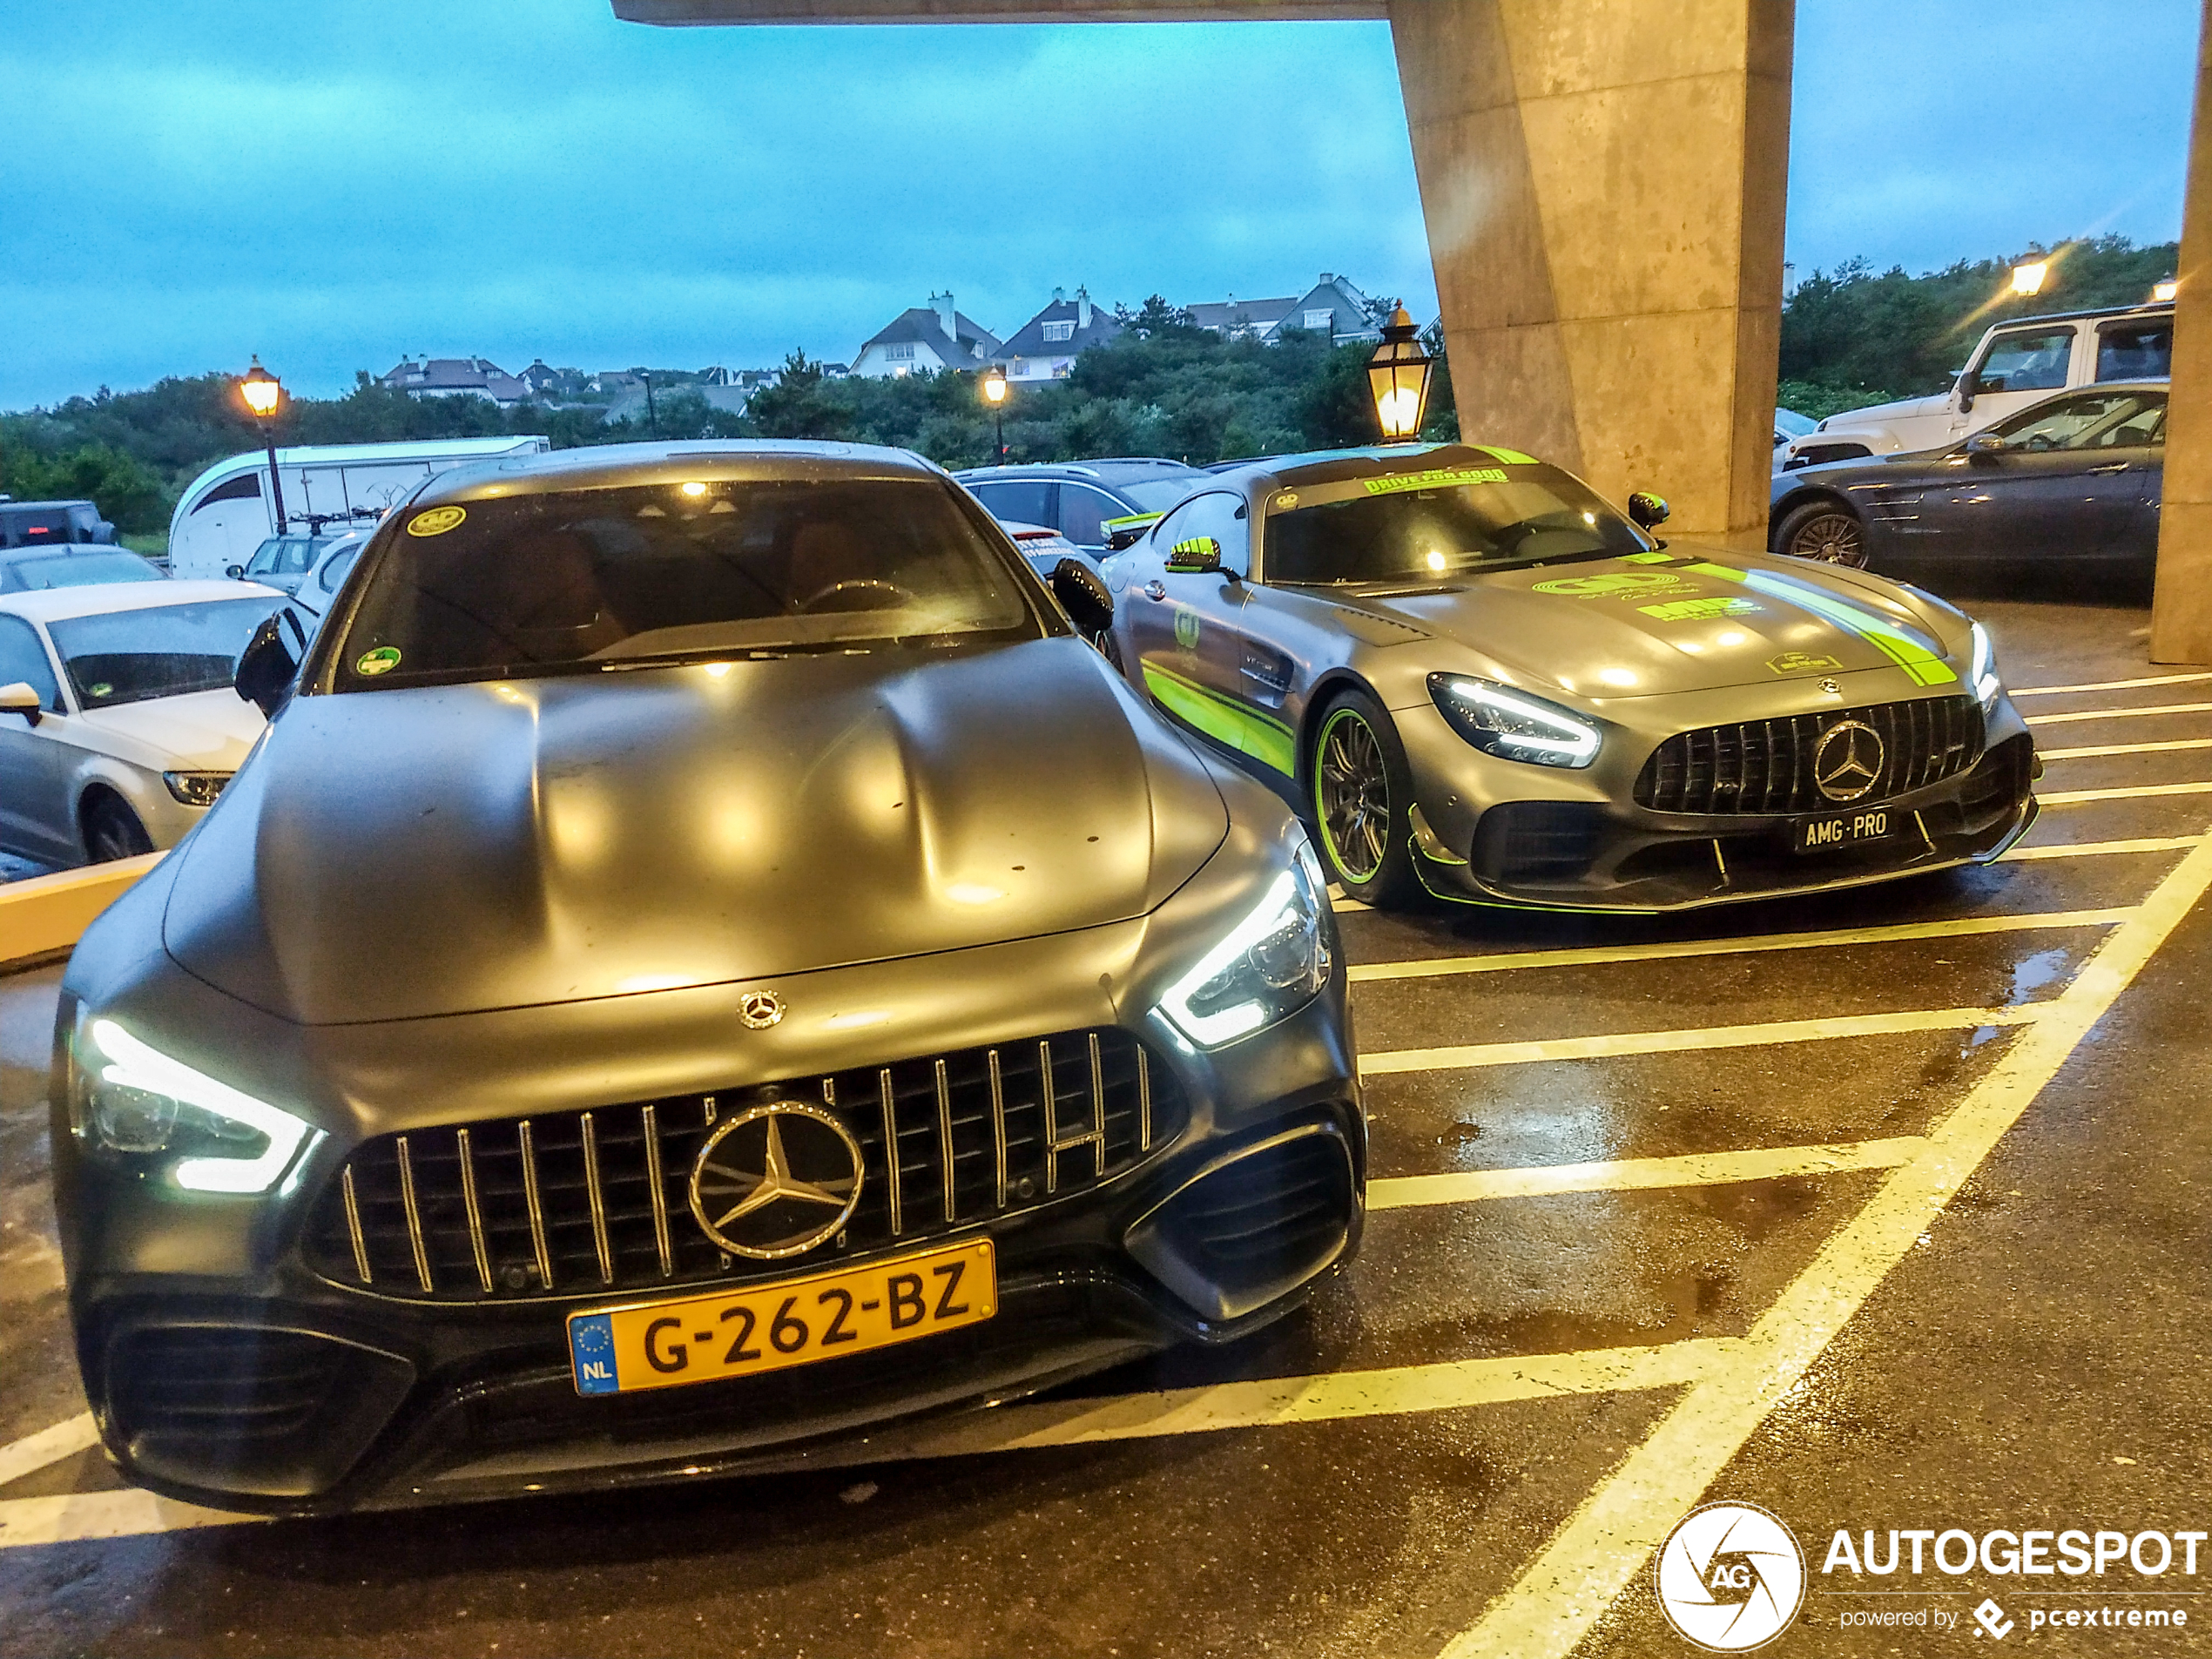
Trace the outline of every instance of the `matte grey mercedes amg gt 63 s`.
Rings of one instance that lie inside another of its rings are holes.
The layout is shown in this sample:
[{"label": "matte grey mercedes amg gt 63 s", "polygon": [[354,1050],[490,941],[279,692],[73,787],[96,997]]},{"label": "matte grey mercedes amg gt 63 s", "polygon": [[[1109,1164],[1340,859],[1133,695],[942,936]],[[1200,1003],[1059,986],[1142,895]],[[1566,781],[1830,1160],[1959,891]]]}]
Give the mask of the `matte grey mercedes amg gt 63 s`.
[{"label": "matte grey mercedes amg gt 63 s", "polygon": [[441,475],[378,529],[296,675],[279,631],[265,629],[239,660],[239,689],[275,712],[265,739],[192,836],[88,931],[66,972],[56,1046],[54,1164],[79,1362],[107,1449],[129,1480],[224,1507],[301,1511],[808,1464],[894,1416],[1015,1397],[1182,1340],[1226,1341],[1279,1316],[1357,1245],[1364,1197],[1365,1134],[1332,918],[1306,835],[1275,797],[1193,752],[1071,629],[1110,620],[1097,577],[1071,563],[1049,592],[980,508],[936,469],[899,452],[830,446],[694,446],[577,450]]},{"label": "matte grey mercedes amg gt 63 s", "polygon": [[[1569,475],[1511,450],[1459,446],[1297,456],[1252,464],[1181,503],[1104,568],[1121,602],[1106,646],[1157,705],[1309,814],[1332,875],[1352,897],[1385,905],[1416,899],[1655,912],[1883,880],[1996,857],[2033,820],[2034,752],[1979,625],[1928,594],[1864,572],[1657,541]],[[1664,502],[1636,495],[1629,508],[1648,526],[1664,520]]]}]

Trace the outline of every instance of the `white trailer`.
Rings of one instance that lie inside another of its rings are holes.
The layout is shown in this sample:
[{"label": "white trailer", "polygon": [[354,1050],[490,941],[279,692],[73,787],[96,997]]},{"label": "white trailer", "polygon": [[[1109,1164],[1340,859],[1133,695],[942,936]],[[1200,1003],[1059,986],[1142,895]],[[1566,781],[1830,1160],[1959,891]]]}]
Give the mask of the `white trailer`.
[{"label": "white trailer", "polygon": [[[545,435],[279,448],[275,455],[287,525],[303,534],[319,519],[332,531],[351,525],[364,527],[430,476],[455,467],[548,451],[552,445]],[[172,517],[167,544],[171,575],[181,578],[220,578],[232,565],[244,566],[264,539],[280,532],[264,451],[236,455],[207,469],[183,492]]]}]

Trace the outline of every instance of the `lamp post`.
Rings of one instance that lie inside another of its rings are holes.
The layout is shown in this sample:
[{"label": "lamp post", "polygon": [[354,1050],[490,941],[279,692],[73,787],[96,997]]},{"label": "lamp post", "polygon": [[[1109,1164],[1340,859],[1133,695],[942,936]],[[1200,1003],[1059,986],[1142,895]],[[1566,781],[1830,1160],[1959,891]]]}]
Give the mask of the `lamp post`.
[{"label": "lamp post", "polygon": [[270,421],[283,398],[281,382],[260,365],[256,354],[247,373],[239,379],[239,388],[243,401],[259,422],[264,440],[278,535],[287,534],[288,527]]},{"label": "lamp post", "polygon": [[2011,274],[2011,293],[2019,296],[2033,296],[2040,293],[2048,273],[2049,262],[2047,259],[2023,262],[2013,266]]},{"label": "lamp post", "polygon": [[2151,301],[2160,303],[2171,302],[2175,300],[2178,290],[2178,282],[2174,279],[2164,279],[2155,283],[2151,292]]},{"label": "lamp post", "polygon": [[1399,307],[1382,330],[1383,342],[1371,357],[1367,370],[1380,427],[1386,442],[1417,442],[1422,426],[1435,361],[1420,345],[1417,328],[1405,307]]},{"label": "lamp post", "polygon": [[1003,434],[1003,409],[1008,389],[1008,381],[1002,367],[994,366],[984,374],[981,381],[982,395],[994,411],[996,433],[996,462],[1002,465],[1007,458]]}]

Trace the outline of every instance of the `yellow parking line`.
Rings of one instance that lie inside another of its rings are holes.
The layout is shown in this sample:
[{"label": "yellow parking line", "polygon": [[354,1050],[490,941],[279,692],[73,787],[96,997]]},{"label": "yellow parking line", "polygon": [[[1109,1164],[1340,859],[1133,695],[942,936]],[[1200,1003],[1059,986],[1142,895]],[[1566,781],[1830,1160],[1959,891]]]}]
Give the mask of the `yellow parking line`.
[{"label": "yellow parking line", "polygon": [[2212,672],[2187,672],[2080,685],[2011,688],[2010,695],[2015,698],[2031,696],[2068,694],[2141,688],[2146,686],[2212,680]]},{"label": "yellow parking line", "polygon": [[1363,1055],[1359,1064],[1364,1076],[1663,1053],[1690,1052],[1841,1038],[2032,1023],[2049,1004],[2040,1002],[2003,1008],[1966,1008],[1843,1016],[1732,1026],[1697,1028],[1391,1051]]},{"label": "yellow parking line", "polygon": [[1564,1659],[1626,1588],[1672,1527],[1697,1502],[1762,1421],[1799,1386],[1809,1367],[2027,1110],[2212,884],[2212,841],[2186,857],[2084,967],[1930,1136],[1926,1150],[1888,1177],[1871,1202],[1825,1243],[1813,1261],[1756,1324],[1731,1365],[1693,1386],[1647,1439],[1584,1501],[1511,1587],[1490,1604],[1478,1623],[1447,1646],[1444,1659]]},{"label": "yellow parking line", "polygon": [[2001,856],[2005,861],[2044,860],[2114,854],[2142,853],[2184,850],[2194,847],[2205,839],[2202,834],[2175,837],[2122,840],[2084,843],[2016,846]]},{"label": "yellow parking line", "polygon": [[1850,929],[1621,946],[1498,953],[1480,955],[1355,965],[1347,970],[1353,983],[1560,967],[1593,966],[1806,948],[1830,948],[1986,934],[2114,925],[2133,914],[2130,907],[2054,913],[1961,918]]},{"label": "yellow parking line", "polygon": [[2128,717],[2212,711],[2212,703],[2190,703],[2172,705],[2107,708],[2027,717],[2027,725],[2037,727],[2057,724]]},{"label": "yellow parking line", "polygon": [[1910,1161],[1927,1144],[1922,1136],[1904,1136],[1868,1142],[1777,1148],[1376,1179],[1368,1184],[1368,1208],[1373,1211],[1582,1192],[1632,1190],[1741,1183],[1787,1177],[1818,1175],[1894,1167]]},{"label": "yellow parking line", "polygon": [[2046,807],[2121,799],[2166,797],[2212,793],[2212,781],[2185,782],[2039,793],[2036,799]]},{"label": "yellow parking line", "polygon": [[2097,757],[2212,748],[2212,738],[2188,738],[2134,744],[2111,745],[2039,750],[2040,757],[2047,762]]}]

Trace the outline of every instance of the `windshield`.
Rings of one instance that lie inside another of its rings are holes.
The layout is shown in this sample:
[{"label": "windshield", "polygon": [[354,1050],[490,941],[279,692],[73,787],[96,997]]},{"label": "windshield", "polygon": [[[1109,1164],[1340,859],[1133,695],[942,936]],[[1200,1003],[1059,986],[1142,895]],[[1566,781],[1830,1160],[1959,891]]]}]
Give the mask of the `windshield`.
[{"label": "windshield", "polygon": [[314,538],[287,536],[269,538],[260,545],[243,572],[248,577],[275,574],[294,574],[305,572],[312,564],[320,543]]},{"label": "windshield", "polygon": [[92,527],[84,517],[64,508],[46,509],[0,512],[0,544],[19,547],[67,543],[82,537],[90,541]]},{"label": "windshield", "polygon": [[1136,502],[1146,511],[1162,512],[1179,503],[1205,478],[1204,475],[1193,473],[1166,478],[1118,483],[1114,486],[1117,493]]},{"label": "windshield", "polygon": [[23,559],[13,563],[13,575],[23,588],[32,590],[163,579],[159,571],[140,556],[120,550],[110,553],[63,554]]},{"label": "windshield", "polygon": [[1353,583],[1432,581],[1483,568],[1632,554],[1651,545],[1637,530],[1574,477],[1545,464],[1436,469],[1285,491],[1298,505],[1271,512],[1266,522],[1263,570],[1266,582],[1284,583]]},{"label": "windshield", "polygon": [[919,479],[670,484],[552,492],[415,511],[380,552],[336,658],[339,689],[593,670],[645,660],[861,648],[873,644],[1036,636],[1040,627],[1011,569],[961,510],[949,487]]},{"label": "windshield", "polygon": [[279,603],[275,595],[124,610],[51,622],[48,630],[82,705],[89,711],[156,698],[230,687],[238,658],[254,631]]}]

